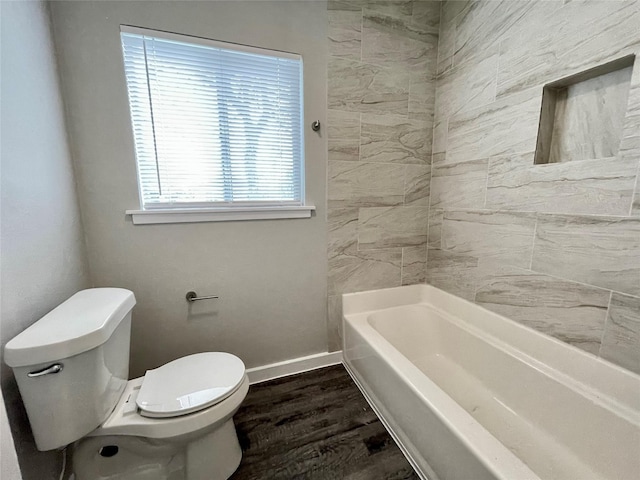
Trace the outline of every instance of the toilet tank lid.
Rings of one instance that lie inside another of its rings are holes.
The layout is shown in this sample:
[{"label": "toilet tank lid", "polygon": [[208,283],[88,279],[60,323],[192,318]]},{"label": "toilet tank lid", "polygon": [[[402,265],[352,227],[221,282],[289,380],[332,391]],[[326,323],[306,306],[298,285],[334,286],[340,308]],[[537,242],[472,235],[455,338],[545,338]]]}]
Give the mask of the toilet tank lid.
[{"label": "toilet tank lid", "polygon": [[60,360],[88,351],[105,343],[136,303],[134,295],[131,291],[119,288],[94,288],[80,291],[40,319],[6,344],[4,351],[4,359],[6,364],[12,367],[22,367]]}]

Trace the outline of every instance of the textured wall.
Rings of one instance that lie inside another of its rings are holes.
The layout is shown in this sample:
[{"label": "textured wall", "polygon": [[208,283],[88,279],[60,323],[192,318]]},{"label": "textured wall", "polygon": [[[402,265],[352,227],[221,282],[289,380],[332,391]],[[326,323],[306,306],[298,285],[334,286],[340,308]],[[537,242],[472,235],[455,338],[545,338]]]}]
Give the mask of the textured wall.
[{"label": "textured wall", "polygon": [[427,282],[640,373],[640,193],[638,183],[640,152],[640,61],[635,61],[618,154],[613,157],[574,159],[566,163],[533,165],[543,85],[640,50],[640,1],[568,1],[527,2],[445,2],[442,9],[436,93],[428,241]]},{"label": "textured wall", "polygon": [[329,151],[328,190],[328,321],[330,351],[340,347],[341,294],[345,293],[424,282],[434,97],[440,3],[416,1],[349,1],[329,1],[328,146]]},{"label": "textured wall", "polygon": [[[1,64],[2,74],[1,95],[1,256],[2,260],[1,277],[2,290],[0,349],[8,341],[76,292],[89,284],[86,256],[71,160],[68,149],[63,108],[46,5],[42,2],[0,2],[1,16]],[[30,480],[42,480],[58,478],[60,467],[60,452],[37,452],[11,369],[2,363],[2,392],[24,478]],[[12,444],[2,438],[2,458]]]},{"label": "textured wall", "polygon": [[[97,286],[118,286],[134,290],[138,302],[132,319],[131,376],[137,376],[168,361],[192,353],[212,350],[234,352],[250,367],[326,351],[326,230],[325,209],[326,139],[310,130],[309,124],[317,119],[326,124],[326,3],[316,2],[177,1],[173,2],[58,2],[52,2],[52,16],[75,164],[93,279]],[[124,210],[139,208],[134,150],[119,34],[120,23],[299,53],[304,56],[306,194],[308,203],[317,205],[317,214],[309,219],[147,225],[133,225]],[[219,300],[188,305],[183,295],[188,291],[220,295]]]}]

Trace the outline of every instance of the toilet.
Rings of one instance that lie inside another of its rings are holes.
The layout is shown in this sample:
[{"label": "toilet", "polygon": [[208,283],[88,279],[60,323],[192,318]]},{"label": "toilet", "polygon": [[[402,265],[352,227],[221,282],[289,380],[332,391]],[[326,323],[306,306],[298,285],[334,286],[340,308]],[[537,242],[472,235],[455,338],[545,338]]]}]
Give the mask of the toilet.
[{"label": "toilet", "polygon": [[57,449],[72,445],[72,464],[76,480],[115,479],[148,480],[226,480],[238,468],[242,454],[232,417],[248,393],[249,384],[243,362],[231,354],[219,352],[200,353],[183,357],[146,372],[144,377],[128,380],[131,315],[136,300],[132,292],[117,288],[96,288],[80,291],[6,344],[4,352],[5,362],[13,369],[38,449],[42,451]]}]

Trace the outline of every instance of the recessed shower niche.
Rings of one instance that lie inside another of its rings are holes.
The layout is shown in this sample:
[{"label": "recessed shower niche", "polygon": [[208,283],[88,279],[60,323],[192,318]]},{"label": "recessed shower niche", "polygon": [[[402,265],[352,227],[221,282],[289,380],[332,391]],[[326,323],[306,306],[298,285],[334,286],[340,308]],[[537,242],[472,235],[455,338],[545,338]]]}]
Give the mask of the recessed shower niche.
[{"label": "recessed shower niche", "polygon": [[544,86],[535,158],[534,164],[543,164],[612,157],[618,153],[627,106],[628,96],[635,56],[630,55]]}]

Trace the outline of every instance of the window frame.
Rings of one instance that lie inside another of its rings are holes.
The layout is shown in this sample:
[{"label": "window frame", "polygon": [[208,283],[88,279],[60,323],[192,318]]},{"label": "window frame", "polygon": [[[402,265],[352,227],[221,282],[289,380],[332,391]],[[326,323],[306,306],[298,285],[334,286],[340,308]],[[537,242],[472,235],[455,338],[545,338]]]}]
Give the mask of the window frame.
[{"label": "window frame", "polygon": [[[144,204],[139,162],[136,153],[134,155],[139,202],[139,209],[126,210],[126,214],[131,216],[134,224],[179,223],[273,219],[298,218],[310,218],[316,206],[307,204],[306,199],[305,151],[304,122],[304,63],[300,54],[277,50],[214,40],[200,37],[126,25],[120,25],[120,33],[128,33],[224,49],[270,56],[300,60],[301,64],[301,81],[300,113],[301,117],[300,134],[300,201],[285,201],[255,202],[247,201],[225,202],[192,202]],[[133,124],[130,116],[130,130],[134,144]],[[127,109],[131,110],[131,103],[127,92]]]}]

